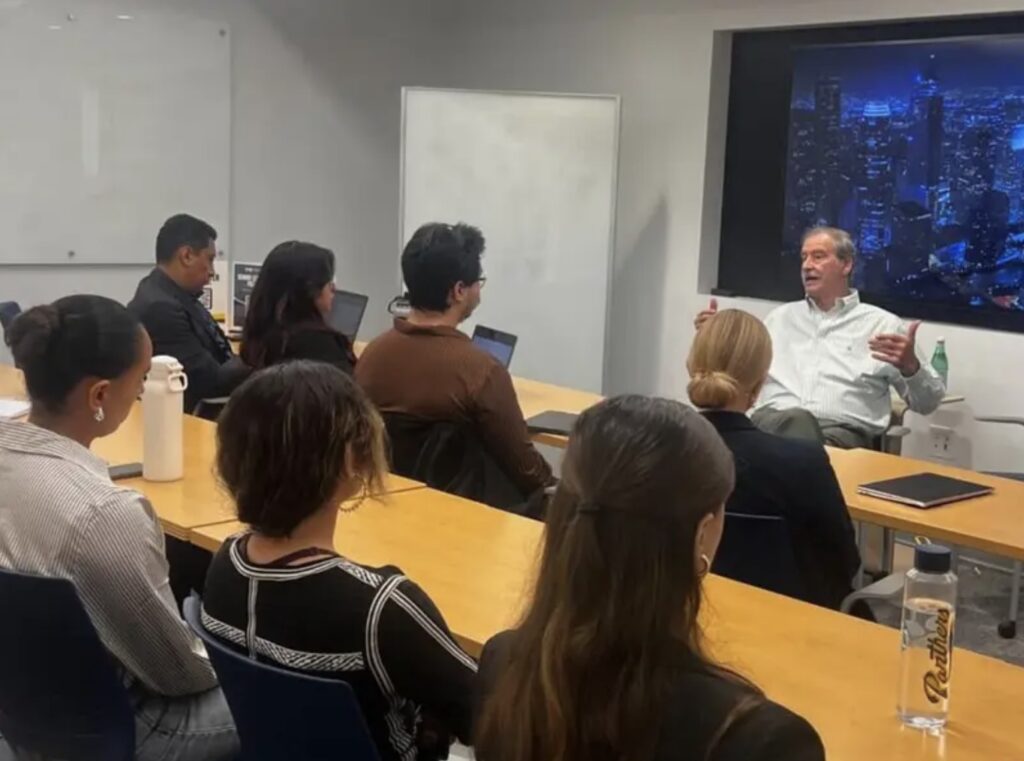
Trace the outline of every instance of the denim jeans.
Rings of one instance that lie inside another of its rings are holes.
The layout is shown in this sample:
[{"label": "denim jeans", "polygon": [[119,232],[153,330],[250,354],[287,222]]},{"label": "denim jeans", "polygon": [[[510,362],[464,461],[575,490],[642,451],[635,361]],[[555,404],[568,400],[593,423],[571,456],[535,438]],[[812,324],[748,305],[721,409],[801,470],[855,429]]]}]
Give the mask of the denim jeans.
[{"label": "denim jeans", "polygon": [[[195,695],[173,698],[145,694],[140,688],[129,688],[136,717],[136,750],[135,757],[137,761],[225,761],[238,757],[239,745],[233,721],[221,690],[216,689]],[[12,751],[0,737],[0,761],[50,761],[36,754]]]},{"label": "denim jeans", "polygon": [[131,690],[136,719],[136,761],[219,761],[236,758],[239,751],[239,744],[233,720],[222,692],[219,688],[195,695],[173,698],[145,694],[138,688]]}]

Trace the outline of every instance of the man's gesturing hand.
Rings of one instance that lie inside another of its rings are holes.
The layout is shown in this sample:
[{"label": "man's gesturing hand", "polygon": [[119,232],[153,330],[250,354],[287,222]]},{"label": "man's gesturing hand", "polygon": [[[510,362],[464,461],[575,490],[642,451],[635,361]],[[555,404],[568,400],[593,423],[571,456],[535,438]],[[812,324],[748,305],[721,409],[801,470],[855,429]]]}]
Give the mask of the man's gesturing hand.
[{"label": "man's gesturing hand", "polygon": [[717,299],[711,298],[707,309],[701,311],[694,320],[694,327],[695,331],[699,331],[707,321],[717,313],[718,309]]},{"label": "man's gesturing hand", "polygon": [[869,339],[869,348],[874,359],[889,363],[899,369],[903,376],[910,377],[916,374],[920,369],[920,364],[915,349],[917,329],[921,326],[921,321],[914,321],[909,325],[906,335],[898,334],[881,334]]}]

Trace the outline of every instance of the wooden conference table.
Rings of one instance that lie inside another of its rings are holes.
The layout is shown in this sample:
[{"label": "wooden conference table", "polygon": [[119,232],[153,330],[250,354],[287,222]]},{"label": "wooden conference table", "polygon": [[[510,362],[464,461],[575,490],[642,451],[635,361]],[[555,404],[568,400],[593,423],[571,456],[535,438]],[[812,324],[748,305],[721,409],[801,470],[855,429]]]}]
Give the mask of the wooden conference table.
[{"label": "wooden conference table", "polygon": [[[961,469],[868,450],[841,450],[829,448],[829,453],[853,518],[892,529],[910,532],[1015,559],[1024,559],[1024,483]],[[183,540],[192,528],[229,519],[232,512],[218,486],[215,500],[209,499],[215,450],[212,424],[187,416],[185,422],[187,477],[181,481],[162,484],[131,480],[124,483],[141,488],[162,504],[161,517],[169,534]],[[857,487],[866,482],[912,474],[926,470],[995,486],[994,495],[930,510],[920,510],[857,494]],[[521,378],[513,379],[524,415],[528,417],[548,409],[578,412],[602,399],[599,395]],[[141,410],[137,407],[116,435],[96,441],[95,451],[112,463],[136,462],[141,456],[142,427]],[[8,366],[0,366],[0,396],[24,396],[20,373]],[[391,475],[386,491],[397,492],[422,485],[417,482]],[[563,444],[563,437],[550,437]]]},{"label": "wooden conference table", "polygon": [[[958,651],[950,727],[942,739],[902,728],[895,716],[899,650],[899,632],[713,576],[708,583],[704,620],[713,654],[765,688],[769,696],[805,716],[820,732],[832,761],[955,759],[964,761],[1024,758],[1024,734],[1019,731],[1020,696],[1024,694],[1024,669],[966,651]],[[396,564],[423,587],[441,609],[461,644],[474,655],[491,635],[515,624],[530,591],[543,529],[539,523],[429,489],[419,489],[368,502],[339,518],[335,544],[341,552],[354,560],[373,565]],[[236,522],[198,528],[191,533],[192,542],[211,550],[242,527]]]},{"label": "wooden conference table", "polygon": [[[708,583],[705,622],[714,654],[765,687],[769,696],[806,716],[820,731],[832,759],[948,759],[983,760],[1024,758],[1024,733],[1019,732],[1020,696],[1024,694],[1024,670],[969,652],[958,652],[951,723],[944,737],[932,737],[902,728],[894,716],[899,646],[897,632],[712,576]],[[474,654],[488,637],[515,622],[532,581],[542,529],[541,524],[394,478],[388,494],[339,517],[337,541],[339,549],[362,563],[399,565],[433,597],[461,642]],[[128,481],[151,499],[168,532],[211,549],[240,527],[224,517],[227,504],[213,474],[213,425],[187,418],[185,431],[187,458],[185,480],[169,484]],[[118,434],[97,442],[96,451],[114,461],[139,458],[141,451],[141,413],[137,408]],[[16,372],[0,367],[0,394],[15,395],[22,389]]]},{"label": "wooden conference table", "polygon": [[[188,540],[190,531],[201,526],[228,521],[235,517],[234,509],[227,494],[221,488],[215,472],[216,443],[214,423],[184,415],[184,479],[171,482],[151,482],[140,478],[123,480],[119,483],[138,490],[146,496],[154,506],[167,535],[184,541]],[[113,465],[142,461],[143,424],[141,404],[136,404],[123,425],[113,435],[95,440],[92,450]],[[0,396],[24,398],[25,393],[20,372],[7,365],[0,365]],[[422,483],[389,473],[385,482],[385,493],[394,493],[424,487]]]},{"label": "wooden conference table", "polygon": [[[970,470],[865,449],[845,450],[826,446],[852,517],[857,520],[891,529],[909,532],[1018,560],[1024,560],[1024,482],[984,474]],[[923,472],[932,472],[955,478],[993,486],[996,491],[991,495],[926,511],[858,494],[857,488],[865,483]],[[526,418],[548,409],[578,413],[600,400],[600,395],[563,388],[529,380],[513,378]],[[567,439],[560,436],[537,436],[535,440],[564,447]]]},{"label": "wooden conference table", "polygon": [[[545,411],[560,411],[578,413],[603,400],[600,394],[578,390],[514,376],[512,380],[521,409],[526,420]],[[560,448],[565,448],[567,441],[566,437],[552,434],[536,434],[531,437],[537,442]]]},{"label": "wooden conference table", "polygon": [[[1024,561],[1024,482],[925,461],[861,449],[843,450],[829,448],[829,454],[852,517],[887,528],[921,534],[927,537]],[[865,483],[915,474],[925,471],[995,487],[990,495],[926,510],[918,509],[859,494],[856,488]]]}]

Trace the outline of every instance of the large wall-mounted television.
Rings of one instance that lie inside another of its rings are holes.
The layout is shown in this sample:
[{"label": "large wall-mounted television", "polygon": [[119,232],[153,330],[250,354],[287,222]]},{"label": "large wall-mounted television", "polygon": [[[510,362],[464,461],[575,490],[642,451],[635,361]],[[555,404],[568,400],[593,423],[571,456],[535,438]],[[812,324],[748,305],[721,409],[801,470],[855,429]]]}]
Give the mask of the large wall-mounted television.
[{"label": "large wall-mounted television", "polygon": [[849,231],[857,245],[860,258],[852,280],[865,299],[906,317],[1024,331],[1024,17],[1017,15],[879,25],[739,33],[733,39],[718,285],[723,292],[784,301],[800,297],[799,252],[803,231],[816,225],[831,225]]}]

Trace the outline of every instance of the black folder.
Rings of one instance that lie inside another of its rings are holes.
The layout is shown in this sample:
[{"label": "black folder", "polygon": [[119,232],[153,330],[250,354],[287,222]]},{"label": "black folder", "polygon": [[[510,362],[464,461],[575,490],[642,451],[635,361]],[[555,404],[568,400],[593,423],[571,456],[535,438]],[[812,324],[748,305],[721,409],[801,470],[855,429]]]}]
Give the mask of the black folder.
[{"label": "black folder", "polygon": [[578,416],[572,413],[548,410],[530,418],[526,422],[530,433],[537,434],[549,434],[569,436]]},{"label": "black folder", "polygon": [[926,472],[894,479],[880,481],[860,485],[856,491],[861,494],[925,509],[989,494],[995,490],[991,487]]}]

